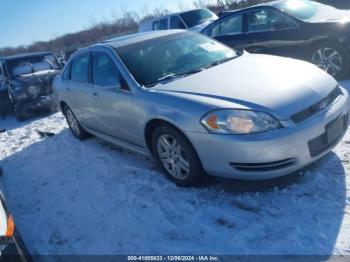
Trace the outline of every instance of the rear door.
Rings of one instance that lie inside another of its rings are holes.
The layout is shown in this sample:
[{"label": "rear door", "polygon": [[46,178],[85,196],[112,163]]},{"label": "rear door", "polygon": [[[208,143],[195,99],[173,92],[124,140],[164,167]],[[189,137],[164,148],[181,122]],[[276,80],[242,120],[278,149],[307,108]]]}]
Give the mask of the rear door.
[{"label": "rear door", "polygon": [[259,8],[246,13],[246,38],[247,40],[245,48],[248,51],[254,53],[262,53],[286,56],[294,56],[300,46],[304,44],[305,37],[298,23],[279,11],[268,8]]},{"label": "rear door", "polygon": [[235,14],[227,16],[215,22],[204,31],[205,34],[233,48],[237,49],[241,49],[245,47],[245,43],[246,41],[245,36],[243,32],[244,18],[244,13],[238,13],[240,14]]},{"label": "rear door", "polygon": [[117,66],[114,62],[112,58],[108,53],[101,51],[94,51],[92,57],[92,81],[94,86],[94,90],[92,95],[93,99],[91,104],[94,114],[93,128],[102,133],[119,139],[127,142],[136,144],[139,140],[139,130],[135,128],[137,120],[133,105],[133,94],[127,85],[120,72]]}]

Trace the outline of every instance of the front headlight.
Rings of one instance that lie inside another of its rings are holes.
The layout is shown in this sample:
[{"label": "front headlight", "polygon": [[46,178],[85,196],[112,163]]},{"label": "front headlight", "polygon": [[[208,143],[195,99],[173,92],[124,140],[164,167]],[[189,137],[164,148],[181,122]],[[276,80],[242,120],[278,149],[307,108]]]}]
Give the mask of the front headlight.
[{"label": "front headlight", "polygon": [[218,110],[210,112],[204,116],[201,120],[201,122],[209,132],[213,133],[224,134],[248,134],[262,132],[269,130],[276,129],[282,127],[279,121],[270,115],[266,113],[262,112],[258,112],[246,110],[227,109],[223,110]]},{"label": "front headlight", "polygon": [[31,96],[35,97],[39,95],[40,91],[40,88],[36,86],[32,85],[31,84],[28,88],[28,92]]}]

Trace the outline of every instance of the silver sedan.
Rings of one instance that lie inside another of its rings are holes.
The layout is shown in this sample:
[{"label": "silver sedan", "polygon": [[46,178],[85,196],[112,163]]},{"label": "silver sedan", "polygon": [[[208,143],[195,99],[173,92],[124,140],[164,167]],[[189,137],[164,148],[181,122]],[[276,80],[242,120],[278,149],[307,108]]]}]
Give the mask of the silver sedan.
[{"label": "silver sedan", "polygon": [[58,96],[60,106],[74,135],[81,140],[92,134],[119,145],[146,154],[152,154],[157,159],[169,178],[179,185],[186,186],[198,183],[204,174],[243,179],[267,179],[292,173],[324,156],[342,139],[348,127],[350,101],[348,93],[330,76],[310,63],[279,57],[238,52],[202,35],[180,30],[144,33],[126,36],[110,40],[103,43],[79,50],[68,62],[62,74],[55,79],[54,86]]}]

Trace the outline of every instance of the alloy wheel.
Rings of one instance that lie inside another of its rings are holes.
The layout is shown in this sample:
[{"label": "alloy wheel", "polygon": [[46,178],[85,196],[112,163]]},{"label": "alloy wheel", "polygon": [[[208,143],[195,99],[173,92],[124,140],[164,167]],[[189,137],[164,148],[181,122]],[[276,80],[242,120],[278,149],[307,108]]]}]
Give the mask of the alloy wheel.
[{"label": "alloy wheel", "polygon": [[67,121],[71,129],[75,135],[79,136],[80,132],[79,125],[77,120],[74,115],[70,109],[67,109],[66,113]]},{"label": "alloy wheel", "polygon": [[188,159],[189,159],[186,153],[181,145],[174,137],[167,134],[159,136],[157,143],[157,148],[159,157],[164,168],[168,171],[170,175],[177,179],[183,180],[187,179],[190,173],[190,165]]},{"label": "alloy wheel", "polygon": [[314,64],[325,71],[332,76],[336,76],[342,69],[343,65],[343,59],[340,53],[336,50],[332,48],[321,48],[315,51],[312,56],[311,61]]}]

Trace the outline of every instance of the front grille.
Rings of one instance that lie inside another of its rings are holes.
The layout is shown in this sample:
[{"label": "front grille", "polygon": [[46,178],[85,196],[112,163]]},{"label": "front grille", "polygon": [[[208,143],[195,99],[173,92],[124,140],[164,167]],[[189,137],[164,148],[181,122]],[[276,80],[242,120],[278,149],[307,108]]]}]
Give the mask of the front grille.
[{"label": "front grille", "polygon": [[334,141],[327,141],[327,132],[326,132],[319,136],[309,141],[308,144],[309,150],[311,157],[315,157],[325,152],[334,146],[338,141],[344,134],[346,131],[348,127],[349,121],[349,114],[346,114],[348,115],[342,117],[344,122],[342,131],[337,137]]},{"label": "front grille", "polygon": [[320,101],[304,110],[297,113],[291,116],[292,121],[298,124],[299,123],[304,121],[321,111],[323,110],[333,103],[339,96],[343,95],[343,93],[338,85],[328,96]]},{"label": "front grille", "polygon": [[287,159],[273,162],[259,163],[230,163],[231,166],[236,169],[240,171],[249,172],[264,172],[276,170],[285,168],[289,167],[293,165],[297,162],[295,158],[291,158]]}]

